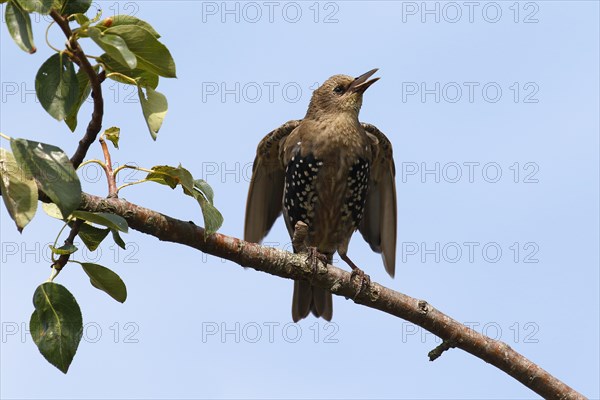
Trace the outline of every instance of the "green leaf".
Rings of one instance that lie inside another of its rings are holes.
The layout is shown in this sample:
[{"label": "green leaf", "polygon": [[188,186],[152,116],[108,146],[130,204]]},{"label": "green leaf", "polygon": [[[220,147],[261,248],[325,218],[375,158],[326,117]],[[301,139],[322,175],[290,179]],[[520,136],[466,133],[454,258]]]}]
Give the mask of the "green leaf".
[{"label": "green leaf", "polygon": [[52,364],[66,374],[75,354],[82,336],[83,325],[81,311],[74,297],[64,286],[49,281],[37,287],[33,297],[33,302],[35,309],[31,317],[29,328],[34,341],[42,355]]},{"label": "green leaf", "polygon": [[72,216],[90,222],[105,226],[111,229],[115,229],[125,233],[129,232],[128,231],[128,226],[126,220],[122,217],[118,215],[108,213],[100,212],[95,213],[83,211],[73,211]]},{"label": "green leaf", "polygon": [[59,121],[64,120],[74,107],[77,101],[79,86],[78,80],[75,72],[74,65],[64,53],[56,53],[49,58],[40,68],[36,76],[35,86],[37,96],[45,110],[53,117]]},{"label": "green leaf", "polygon": [[120,277],[113,271],[103,266],[92,263],[81,263],[82,266],[86,274],[89,276],[91,284],[98,289],[104,291],[114,299],[122,303],[126,301],[127,295],[126,286]]},{"label": "green leaf", "polygon": [[70,215],[79,205],[81,201],[81,187],[80,182],[72,165],[65,153],[59,148],[51,145],[23,139],[12,139],[11,145],[16,161],[21,168],[31,172],[33,176],[38,182],[42,191],[57,205],[64,216]]},{"label": "green leaf", "polygon": [[165,118],[168,108],[168,103],[165,96],[149,87],[145,87],[146,93],[144,96],[142,88],[138,86],[138,93],[143,113],[150,133],[153,139],[155,140]]},{"label": "green leaf", "polygon": [[136,56],[128,47],[128,46],[124,39],[114,34],[108,34],[95,27],[90,27],[88,30],[88,34],[96,44],[115,60],[122,65],[130,69],[136,68],[138,63]]},{"label": "green leaf", "polygon": [[124,250],[126,250],[126,245],[122,238],[121,237],[118,231],[114,229],[111,229],[111,231],[113,238],[114,242],[121,248]]},{"label": "green leaf", "polygon": [[[176,77],[176,69],[174,61],[168,49],[161,43],[147,30],[139,26],[133,25],[121,25],[106,29],[104,33],[107,34],[117,35],[123,39],[126,43],[128,48],[134,53],[138,60],[138,67],[165,77]],[[109,51],[109,55],[113,56]]]},{"label": "green leaf", "polygon": [[[194,180],[190,172],[181,166],[177,167],[165,166],[154,166],[151,171],[146,177],[147,180],[166,185],[174,189],[177,185],[181,185],[185,194],[195,198],[202,210],[206,232],[208,234],[216,232],[223,223],[223,218],[220,212],[213,206],[212,201],[213,194],[212,189],[202,180]],[[206,195],[200,190],[206,190]]]},{"label": "green leaf", "polygon": [[196,192],[198,195],[194,196],[201,206],[203,215],[206,234],[210,234],[216,232],[221,226],[224,220],[222,214],[200,193]]},{"label": "green leaf", "polygon": [[53,6],[53,0],[16,0],[21,6],[24,10],[30,12],[34,12],[42,14],[48,14]]},{"label": "green leaf", "polygon": [[96,27],[100,29],[105,29],[118,26],[125,25],[136,25],[146,30],[153,36],[158,39],[160,36],[149,23],[131,15],[117,15],[105,19],[100,23]]},{"label": "green leaf", "polygon": [[[88,223],[83,223],[80,227],[78,234],[84,244],[90,251],[94,251],[98,248],[99,244],[103,241],[111,230],[108,228],[101,229],[93,226]],[[72,224],[70,222],[70,227]]]},{"label": "green leaf", "polygon": [[72,31],[80,37],[89,37],[87,29],[89,25],[99,21],[102,14],[102,10],[98,7],[96,9],[96,15],[90,19],[86,14],[80,13],[76,13],[72,14],[75,20],[82,28],[77,28]]},{"label": "green leaf", "polygon": [[74,15],[74,17],[75,21],[83,28],[88,26],[91,23],[89,19],[85,14],[81,13],[72,14]]},{"label": "green leaf", "polygon": [[86,12],[89,8],[93,0],[65,0],[61,10],[61,14],[63,15],[82,14]]},{"label": "green leaf", "polygon": [[178,185],[181,185],[185,194],[191,195],[194,185],[193,177],[189,171],[181,166],[177,167],[177,168],[169,166],[154,166],[151,173],[148,173],[145,179],[151,181],[169,186],[173,189]]},{"label": "green leaf", "polygon": [[120,133],[120,128],[116,127],[112,127],[107,129],[103,132],[105,138],[113,143],[114,147],[118,149],[118,144]]},{"label": "green leaf", "polygon": [[63,217],[61,212],[60,211],[60,210],[56,204],[52,203],[42,203],[42,208],[45,213],[49,216],[64,221],[66,218]]},{"label": "green leaf", "polygon": [[[76,76],[78,83],[78,92],[76,100],[71,110],[65,119],[65,122],[72,132],[74,132],[77,126],[77,119],[78,113],[80,108],[91,92],[91,84],[87,73],[80,68],[77,73]],[[94,66],[94,70],[97,74],[99,66]]]},{"label": "green leaf", "polygon": [[18,166],[17,162],[12,153],[0,147],[0,189],[2,197],[11,218],[15,221],[18,231],[22,232],[23,228],[32,220],[36,212],[37,207],[38,193],[37,185],[31,176]]},{"label": "green leaf", "polygon": [[14,41],[22,50],[32,54],[36,52],[36,48],[33,41],[33,36],[31,22],[29,14],[20,7],[17,3],[11,1],[6,5],[5,14],[5,20],[10,34]]},{"label": "green leaf", "polygon": [[[139,68],[130,69],[122,65],[105,53],[100,58],[101,62],[105,65],[108,74],[112,72],[116,72],[132,79],[140,86],[148,87],[148,86],[154,89],[158,86],[159,76],[155,73],[143,70]],[[109,75],[109,78],[118,82],[131,85],[131,81],[118,75]]]},{"label": "green leaf", "polygon": [[198,180],[194,180],[194,188],[198,190],[203,193],[206,198],[210,203],[211,204],[213,204],[214,192],[212,188],[205,180],[201,179],[196,179]]},{"label": "green leaf", "polygon": [[53,254],[64,255],[71,254],[77,251],[78,249],[76,246],[72,245],[64,245],[58,248],[55,247],[51,245],[49,246]]},{"label": "green leaf", "polygon": [[206,181],[199,179],[194,181],[194,196],[199,203],[202,209],[206,231],[207,234],[216,232],[221,226],[224,220],[221,214],[213,205],[214,192],[211,186]]}]

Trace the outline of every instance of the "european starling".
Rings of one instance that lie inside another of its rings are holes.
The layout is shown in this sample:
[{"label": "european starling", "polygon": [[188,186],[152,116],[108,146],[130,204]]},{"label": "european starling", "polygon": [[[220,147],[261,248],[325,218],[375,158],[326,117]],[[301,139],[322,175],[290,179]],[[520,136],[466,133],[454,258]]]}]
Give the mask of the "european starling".
[{"label": "european starling", "polygon": [[[353,273],[363,274],[347,256],[348,246],[352,235],[358,228],[374,252],[382,253],[385,270],[393,277],[395,269],[396,237],[396,209],[395,170],[390,140],[373,125],[360,123],[358,117],[364,91],[380,78],[369,79],[378,69],[374,69],[356,78],[344,75],[334,75],[314,91],[304,120],[292,120],[271,132],[259,143],[247,200],[244,237],[247,241],[260,242],[266,235],[279,215],[283,212],[288,232],[292,238],[296,222],[301,221],[309,226],[305,244],[327,257],[330,264],[335,251],[351,266]],[[332,296],[330,292],[313,286],[304,281],[295,281],[292,312],[294,322],[306,317],[311,310],[315,316],[332,320]]]}]

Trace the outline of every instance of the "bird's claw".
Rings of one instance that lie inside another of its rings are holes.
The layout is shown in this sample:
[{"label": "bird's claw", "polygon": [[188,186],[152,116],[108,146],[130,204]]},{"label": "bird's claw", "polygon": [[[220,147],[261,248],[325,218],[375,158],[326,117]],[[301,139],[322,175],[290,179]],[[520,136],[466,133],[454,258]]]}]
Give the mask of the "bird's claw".
[{"label": "bird's claw", "polygon": [[370,276],[364,273],[364,271],[357,267],[352,269],[351,276],[351,280],[352,282],[357,275],[360,278],[361,282],[359,287],[356,292],[353,298],[354,299],[356,299],[361,292],[366,288],[370,286],[371,282]]},{"label": "bird's claw", "polygon": [[326,255],[319,252],[318,251],[316,247],[307,247],[307,256],[306,260],[309,261],[313,271],[313,277],[317,275],[318,271],[318,261],[320,261],[325,264],[329,263],[328,262],[327,257]]}]

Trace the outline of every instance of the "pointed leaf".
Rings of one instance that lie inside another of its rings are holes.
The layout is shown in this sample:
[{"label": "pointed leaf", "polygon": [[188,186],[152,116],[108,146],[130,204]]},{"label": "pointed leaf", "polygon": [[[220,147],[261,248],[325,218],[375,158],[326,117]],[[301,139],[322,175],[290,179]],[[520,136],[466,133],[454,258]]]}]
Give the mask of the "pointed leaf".
[{"label": "pointed leaf", "polygon": [[[105,53],[100,58],[101,62],[105,65],[108,73],[116,72],[132,79],[140,86],[148,87],[148,86],[154,89],[158,86],[159,78],[157,74],[137,68],[131,69],[122,65]],[[110,75],[109,78],[118,82],[131,85],[131,81],[117,75]]]},{"label": "pointed leaf", "polygon": [[120,277],[113,271],[103,266],[92,263],[81,263],[82,266],[86,274],[89,276],[91,284],[98,289],[104,291],[116,300],[122,303],[126,301],[127,295],[126,286]]},{"label": "pointed leaf", "polygon": [[[65,122],[72,132],[74,132],[77,126],[77,116],[80,108],[91,92],[91,84],[88,75],[80,68],[77,73],[76,77],[78,81],[78,93],[74,104],[71,110],[65,119]],[[99,66],[94,66],[94,71],[98,73]]]},{"label": "pointed leaf", "polygon": [[64,286],[50,282],[39,285],[34,294],[33,303],[35,308],[30,321],[30,331],[33,339],[39,350],[46,359],[64,373],[66,373],[76,353],[82,334],[83,327],[81,311],[74,297]]},{"label": "pointed leaf", "polygon": [[73,108],[77,100],[79,88],[78,80],[75,72],[74,65],[64,53],[58,53],[51,56],[40,68],[36,76],[35,88],[37,97],[44,108],[51,116],[60,121],[66,118]]},{"label": "pointed leaf", "polygon": [[105,226],[111,229],[115,229],[127,233],[128,231],[128,226],[126,220],[122,217],[118,215],[108,213],[100,212],[95,213],[83,211],[74,211],[72,214],[73,217],[81,219],[90,222]]},{"label": "pointed leaf", "polygon": [[[138,67],[165,77],[176,77],[176,70],[175,63],[168,49],[154,37],[152,33],[142,27],[134,25],[121,25],[105,29],[104,34],[118,35],[125,41],[129,50],[134,53],[138,60]],[[109,51],[109,55],[113,56]]]},{"label": "pointed leaf", "polygon": [[[88,223],[83,223],[80,227],[78,234],[85,246],[91,251],[95,251],[98,247],[100,243],[104,240],[110,231],[110,229],[108,228],[101,229],[93,226]],[[73,224],[71,222],[70,226]]]},{"label": "pointed leaf", "polygon": [[63,151],[59,148],[51,145],[23,139],[12,139],[11,145],[15,158],[20,167],[30,172],[38,182],[43,192],[58,206],[61,211],[62,215],[70,215],[79,205],[81,201],[81,187],[80,182],[70,161]]},{"label": "pointed leaf", "polygon": [[57,248],[51,245],[50,246],[52,253],[59,255],[64,255],[71,254],[77,251],[78,249],[76,246],[72,245],[64,245],[60,247]]},{"label": "pointed leaf", "polygon": [[145,87],[146,95],[143,94],[142,88],[138,86],[138,93],[144,117],[145,117],[148,128],[153,139],[155,140],[165,118],[168,108],[168,104],[165,96],[149,87]]},{"label": "pointed leaf", "polygon": [[18,46],[23,50],[31,54],[36,52],[36,48],[33,41],[33,37],[31,21],[28,13],[20,7],[18,3],[11,1],[6,5],[5,14],[5,19],[10,35]]},{"label": "pointed leaf", "polygon": [[105,138],[113,143],[114,147],[118,149],[118,144],[120,133],[120,128],[116,127],[113,127],[106,129],[103,134],[104,134]]},{"label": "pointed leaf", "polygon": [[86,12],[89,8],[93,0],[64,0],[61,12],[62,15],[82,14]]},{"label": "pointed leaf", "polygon": [[86,223],[81,225],[78,235],[82,240],[85,246],[91,251],[95,251],[98,247],[100,243],[104,240],[110,231],[111,230],[107,228],[103,229],[98,228]]},{"label": "pointed leaf", "polygon": [[10,216],[15,221],[19,233],[33,218],[37,210],[38,191],[37,186],[32,177],[19,167],[12,153],[0,147],[0,188],[2,197]]},{"label": "pointed leaf", "polygon": [[109,56],[122,65],[130,69],[136,68],[137,64],[136,56],[128,47],[125,41],[117,35],[111,34],[107,34],[99,29],[91,26],[88,30],[89,35],[95,43],[105,51]]},{"label": "pointed leaf", "polygon": [[104,29],[118,26],[123,25],[136,25],[146,30],[153,36],[158,39],[160,36],[149,23],[131,15],[115,15],[115,16],[104,19],[101,23],[96,26],[100,29]]},{"label": "pointed leaf", "polygon": [[126,250],[126,244],[121,237],[118,231],[114,229],[111,229],[111,231],[113,238],[114,242],[121,248],[124,250]]}]

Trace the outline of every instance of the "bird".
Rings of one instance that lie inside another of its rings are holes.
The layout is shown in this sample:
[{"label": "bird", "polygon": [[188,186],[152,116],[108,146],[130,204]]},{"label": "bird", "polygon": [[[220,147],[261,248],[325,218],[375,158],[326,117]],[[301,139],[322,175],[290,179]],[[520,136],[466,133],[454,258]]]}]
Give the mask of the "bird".
[{"label": "bird", "polygon": [[[369,79],[379,69],[373,69],[359,76],[335,75],[329,78],[313,92],[305,117],[300,120],[290,120],[266,135],[259,143],[254,161],[246,205],[244,235],[246,241],[260,243],[270,230],[278,217],[283,214],[288,233],[292,239],[297,222],[308,225],[305,241],[306,248],[315,249],[330,265],[336,252],[351,268],[353,274],[364,274],[347,255],[351,236],[358,229],[373,251],[382,254],[385,270],[393,278],[395,273],[397,209],[395,179],[395,167],[391,142],[376,126],[358,121],[364,92],[380,78]],[[327,290],[313,286],[309,282],[295,280],[292,301],[292,319],[296,323],[311,313],[330,322],[333,314],[332,294]],[[294,252],[300,252],[302,246],[294,246]]]}]

